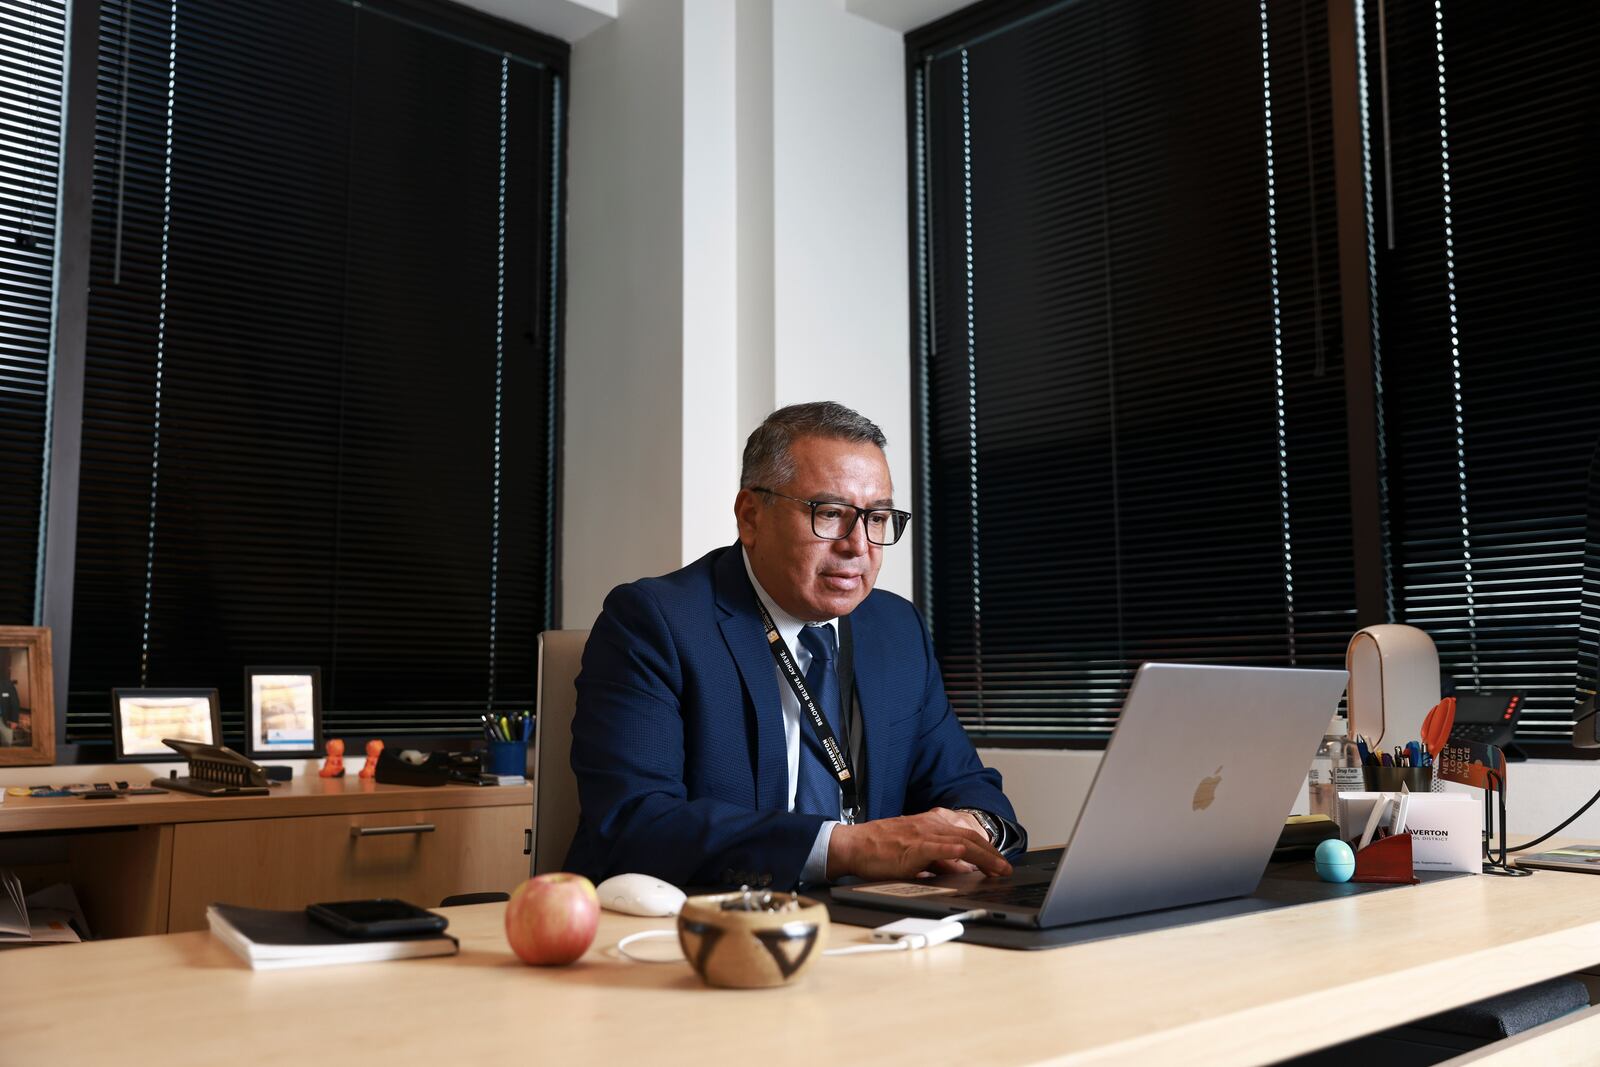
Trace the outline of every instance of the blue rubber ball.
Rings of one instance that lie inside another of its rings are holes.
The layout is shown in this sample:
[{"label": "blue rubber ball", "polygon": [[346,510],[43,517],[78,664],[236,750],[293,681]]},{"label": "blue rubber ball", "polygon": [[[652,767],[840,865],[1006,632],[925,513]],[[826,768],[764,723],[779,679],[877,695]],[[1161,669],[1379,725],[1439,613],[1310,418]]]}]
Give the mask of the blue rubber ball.
[{"label": "blue rubber ball", "polygon": [[1321,842],[1317,847],[1315,853],[1315,868],[1319,877],[1328,882],[1340,883],[1348,881],[1354,872],[1355,864],[1353,852],[1350,846],[1342,840],[1331,839]]}]

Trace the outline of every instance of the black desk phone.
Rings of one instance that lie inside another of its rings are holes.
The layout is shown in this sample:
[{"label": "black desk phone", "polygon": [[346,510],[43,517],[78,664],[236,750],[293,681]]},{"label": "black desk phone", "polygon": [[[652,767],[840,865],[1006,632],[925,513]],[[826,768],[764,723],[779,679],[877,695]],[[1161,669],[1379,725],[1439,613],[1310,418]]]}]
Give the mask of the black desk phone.
[{"label": "black desk phone", "polygon": [[1463,691],[1456,694],[1456,713],[1450,734],[1450,742],[1469,741],[1498,746],[1505,751],[1508,760],[1515,761],[1526,757],[1513,745],[1515,729],[1521,715],[1526,695],[1520,692],[1479,692]]},{"label": "black desk phone", "polygon": [[171,790],[184,791],[206,796],[231,796],[268,795],[271,789],[263,769],[241,754],[224,746],[203,744],[185,740],[166,738],[162,742],[189,760],[189,776],[153,779],[152,785]]}]

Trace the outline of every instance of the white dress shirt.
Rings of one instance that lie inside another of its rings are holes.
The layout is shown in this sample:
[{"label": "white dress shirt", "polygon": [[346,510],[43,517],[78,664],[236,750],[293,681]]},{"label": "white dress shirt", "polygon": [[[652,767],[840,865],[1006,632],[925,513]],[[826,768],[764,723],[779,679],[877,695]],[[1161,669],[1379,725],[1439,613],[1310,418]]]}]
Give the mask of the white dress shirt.
[{"label": "white dress shirt", "polygon": [[[802,711],[798,699],[775,661],[772,666],[777,682],[783,718],[788,770],[788,810],[792,812],[795,804],[802,747]],[[813,657],[799,640],[802,627],[808,624],[785,612],[768,594],[754,575],[747,552],[741,547],[744,565],[756,594],[769,613],[803,678]],[[801,881],[808,883],[825,882],[828,845],[834,828],[839,823],[835,820],[824,823],[802,870]],[[838,633],[838,619],[832,619],[818,625],[833,626],[836,648]],[[841,694],[843,714],[848,714],[850,695]]]}]

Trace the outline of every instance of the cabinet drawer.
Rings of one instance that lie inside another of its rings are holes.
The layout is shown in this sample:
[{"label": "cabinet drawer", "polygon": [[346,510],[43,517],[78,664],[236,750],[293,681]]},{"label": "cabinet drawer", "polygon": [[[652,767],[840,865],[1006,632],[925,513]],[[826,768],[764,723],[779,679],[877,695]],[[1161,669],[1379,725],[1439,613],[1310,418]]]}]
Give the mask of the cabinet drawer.
[{"label": "cabinet drawer", "polygon": [[436,907],[444,897],[460,892],[508,891],[529,875],[529,861],[524,852],[524,832],[531,823],[531,810],[520,806],[431,810],[180,824],[175,827],[168,931],[206,929],[205,906],[216,901],[265,908],[299,908],[316,901],[396,896],[424,907]]}]

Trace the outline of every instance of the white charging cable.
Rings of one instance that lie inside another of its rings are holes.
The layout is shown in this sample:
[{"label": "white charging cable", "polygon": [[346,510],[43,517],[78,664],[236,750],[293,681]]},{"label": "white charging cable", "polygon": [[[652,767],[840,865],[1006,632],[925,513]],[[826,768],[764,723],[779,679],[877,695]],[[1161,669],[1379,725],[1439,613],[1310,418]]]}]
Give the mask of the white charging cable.
[{"label": "white charging cable", "polygon": [[[840,956],[880,952],[912,951],[931,947],[957,938],[965,931],[961,921],[986,917],[987,912],[981,908],[936,920],[912,918],[902,919],[874,929],[873,933],[876,943],[843,946],[825,950],[823,955]],[[636,955],[629,950],[631,945],[650,940],[677,940],[677,931],[656,929],[634,933],[619,940],[615,946],[618,953],[628,959],[639,963],[677,963],[685,961],[683,956],[655,957]]]},{"label": "white charging cable", "polygon": [[[874,937],[878,939],[877,943],[851,945],[825,950],[824,956],[840,956],[881,952],[908,951],[926,948],[952,940],[964,933],[964,926],[958,921],[905,919],[874,930]],[[905,924],[918,924],[914,928]]]},{"label": "white charging cable", "polygon": [[630,945],[649,940],[677,940],[678,936],[676,930],[664,930],[658,929],[639,932],[627,936],[618,941],[615,947],[622,956],[635,962],[646,963],[678,963],[685,962],[685,957],[681,955],[673,957],[652,957],[635,955],[628,950]]}]

